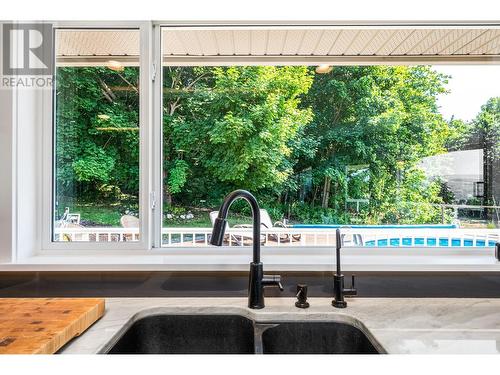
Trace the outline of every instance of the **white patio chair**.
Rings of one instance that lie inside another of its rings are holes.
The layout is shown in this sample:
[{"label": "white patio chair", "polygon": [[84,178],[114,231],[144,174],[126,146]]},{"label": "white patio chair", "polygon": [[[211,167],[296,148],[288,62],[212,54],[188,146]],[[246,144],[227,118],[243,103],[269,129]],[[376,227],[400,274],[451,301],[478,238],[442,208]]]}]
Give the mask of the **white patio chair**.
[{"label": "white patio chair", "polygon": [[[139,218],[136,217],[131,215],[123,215],[120,219],[120,223],[123,228],[125,228],[134,229],[139,228],[139,222],[140,224]],[[134,234],[132,233],[124,233],[123,236],[123,240],[126,241],[133,241],[134,239]]]},{"label": "white patio chair", "polygon": [[[287,227],[280,222],[276,222],[273,224],[270,216],[266,209],[260,209],[261,223],[261,227],[264,229],[281,228],[285,228]],[[273,241],[278,242],[278,235],[280,243],[288,242],[290,239],[289,234],[283,233],[270,233],[267,235],[269,239]],[[242,241],[249,240],[251,239],[251,236],[234,235],[231,236],[231,240],[240,245]],[[218,215],[218,211],[211,211],[210,214],[210,219],[213,226]],[[252,224],[238,224],[233,226],[233,228],[252,228]],[[291,236],[294,241],[299,241],[301,234],[296,234]],[[261,234],[261,244],[264,244],[266,241],[266,234]],[[229,229],[229,225],[227,225],[225,230]]]}]

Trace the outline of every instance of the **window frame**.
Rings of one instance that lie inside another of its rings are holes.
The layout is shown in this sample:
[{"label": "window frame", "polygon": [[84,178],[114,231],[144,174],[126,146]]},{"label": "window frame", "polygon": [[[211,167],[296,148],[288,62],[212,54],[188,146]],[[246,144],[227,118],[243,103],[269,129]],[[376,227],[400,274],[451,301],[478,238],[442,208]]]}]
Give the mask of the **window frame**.
[{"label": "window frame", "polygon": [[[55,124],[53,113],[55,102],[53,98],[53,90],[46,90],[42,95],[40,107],[43,115],[42,180],[42,213],[38,216],[41,221],[41,247],[34,255],[60,256],[68,259],[67,263],[72,262],[68,255],[88,256],[99,253],[104,257],[116,257],[118,264],[122,249],[127,255],[148,256],[171,256],[168,261],[164,257],[162,263],[174,263],[181,250],[184,255],[201,255],[200,247],[162,247],[161,233],[162,229],[163,196],[162,157],[163,113],[162,109],[163,97],[163,73],[162,28],[174,27],[259,26],[269,27],[278,26],[324,26],[324,23],[304,23],[284,22],[280,24],[241,22],[180,22],[102,21],[92,22],[82,21],[68,22],[53,22],[54,32],[59,29],[138,29],[140,33],[140,189],[139,197],[140,211],[140,240],[136,242],[52,242],[53,188],[53,132]],[[332,57],[301,57],[297,58],[283,57],[255,57],[243,58],[235,56],[219,58],[196,57],[178,58],[168,65],[212,65],[249,64],[256,65],[260,63],[275,65],[291,64],[296,65],[314,65],[332,61]],[[426,63],[471,65],[484,64],[500,64],[500,58],[494,59],[490,57],[463,59],[425,58],[398,60],[390,58],[378,57],[373,59],[336,59],[339,65],[410,65]],[[269,246],[263,252],[274,253],[278,250],[292,249],[293,256],[304,256],[324,253],[324,248],[312,246],[296,248],[282,246],[276,247]],[[217,257],[234,254],[235,248],[223,247],[214,252],[213,257],[212,269],[217,270],[227,269]],[[376,247],[377,253],[372,255],[390,256],[396,249],[415,258],[412,250],[404,247]],[[353,24],[349,25],[329,23],[331,27],[375,26],[395,26],[387,22],[369,23],[365,25]],[[474,26],[499,27],[498,23],[494,25],[478,23],[464,23],[461,27]],[[435,253],[450,253],[450,249],[446,247],[432,247]],[[362,256],[364,248],[352,246],[349,251]],[[490,254],[489,248],[485,249],[471,247],[466,250],[482,249],[481,254]],[[470,269],[477,268],[478,264],[473,262]],[[436,26],[442,23],[421,23]],[[406,26],[421,26],[417,22]],[[453,256],[461,256],[459,251]],[[281,254],[280,257],[287,257],[287,254]],[[193,267],[199,263],[193,262]],[[370,266],[368,261],[365,268]]]},{"label": "window frame", "polygon": [[[157,94],[160,99],[157,108],[162,108],[163,98],[163,93],[161,89],[163,84],[163,66],[229,66],[234,64],[239,65],[318,65],[327,63],[332,64],[332,57],[314,56],[248,56],[169,56],[170,61],[166,62],[162,51],[156,62],[161,68],[159,69],[161,77]],[[394,57],[335,56],[333,65],[420,65],[424,64],[443,65],[455,64],[460,65],[500,65],[500,58],[488,56],[474,56],[469,57],[455,56],[444,57],[440,56]],[[324,23],[318,22],[303,23],[299,22],[285,22],[278,24],[261,23],[207,22],[203,23],[197,22],[158,22],[154,24],[159,28],[159,38],[161,43],[163,29],[197,29],[223,27],[235,27],[242,28],[259,26],[270,27],[290,27],[299,26],[324,27]],[[425,23],[416,22],[409,25],[403,23],[404,27],[422,26],[451,28],[464,27],[479,27],[500,28],[500,24],[472,22],[458,24],[445,22]],[[401,25],[401,23],[379,22],[363,24],[357,24],[345,25],[328,23],[326,27],[335,29],[342,28],[383,27]],[[392,250],[396,249],[404,253],[414,256],[413,251],[406,246],[392,247],[384,247],[378,246],[371,249],[383,255],[391,254]],[[159,237],[159,244],[155,250],[159,251],[163,250],[168,251],[182,249],[188,252],[195,252],[200,247],[190,247],[162,246],[161,232]],[[305,255],[310,254],[310,252],[322,248],[317,246],[302,246]],[[275,246],[265,246],[272,251],[276,249],[297,249],[297,247]],[[432,249],[446,253],[450,251],[450,247],[437,246]],[[163,183],[161,180],[157,186],[160,198],[163,196]],[[160,123],[161,130],[160,137],[162,137],[163,127],[163,111],[155,111],[161,112]],[[478,251],[490,248],[488,247],[466,247]],[[357,251],[361,251],[366,248],[353,246],[348,248]],[[159,231],[163,227],[160,214]],[[233,247],[221,247],[228,250],[228,255]],[[163,203],[160,199],[161,211],[163,213]]]},{"label": "window frame", "polygon": [[[54,162],[55,138],[55,84],[51,90],[46,90],[42,93],[43,139],[42,152],[43,156],[42,175],[42,205],[41,252],[48,250],[74,250],[70,253],[75,255],[75,251],[102,250],[145,250],[151,248],[151,203],[152,147],[152,107],[151,103],[152,89],[152,64],[151,47],[152,31],[150,22],[129,21],[125,22],[53,22],[53,35],[54,41],[57,30],[72,29],[94,29],[98,30],[115,29],[135,29],[140,33],[139,92],[139,203],[140,220],[139,229],[140,236],[138,241],[120,242],[59,242],[53,241],[53,216],[54,182],[55,167]],[[56,78],[56,68],[54,63],[54,78]],[[52,56],[55,60],[55,48]]]}]

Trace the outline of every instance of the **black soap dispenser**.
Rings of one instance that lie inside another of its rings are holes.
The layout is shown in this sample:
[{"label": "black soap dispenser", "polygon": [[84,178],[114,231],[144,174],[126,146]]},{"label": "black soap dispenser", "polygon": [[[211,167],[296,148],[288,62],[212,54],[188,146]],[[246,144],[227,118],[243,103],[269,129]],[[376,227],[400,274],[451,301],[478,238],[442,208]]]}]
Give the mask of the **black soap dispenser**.
[{"label": "black soap dispenser", "polygon": [[298,284],[297,287],[297,292],[296,296],[298,300],[295,302],[295,306],[299,308],[303,308],[304,309],[309,307],[310,306],[308,302],[307,301],[307,290],[308,288],[306,284]]}]

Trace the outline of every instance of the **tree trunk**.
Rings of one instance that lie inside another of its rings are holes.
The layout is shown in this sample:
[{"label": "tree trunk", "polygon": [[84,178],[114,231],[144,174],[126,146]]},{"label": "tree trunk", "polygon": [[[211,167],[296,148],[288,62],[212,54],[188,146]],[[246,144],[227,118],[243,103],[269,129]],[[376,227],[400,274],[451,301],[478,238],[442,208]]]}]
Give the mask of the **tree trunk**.
[{"label": "tree trunk", "polygon": [[163,192],[163,203],[164,207],[171,206],[172,204],[172,196],[170,193],[166,184],[167,171],[164,168],[163,173],[163,181],[165,182]]},{"label": "tree trunk", "polygon": [[331,182],[331,178],[327,176],[325,176],[325,178],[323,188],[322,207],[323,208],[328,208],[329,198],[330,194]]},{"label": "tree trunk", "polygon": [[169,206],[173,205],[172,204],[172,195],[166,190],[165,189],[164,198],[164,205]]},{"label": "tree trunk", "polygon": [[314,186],[314,191],[312,197],[311,206],[314,206],[315,204],[316,199],[318,194],[319,188],[319,186]]}]

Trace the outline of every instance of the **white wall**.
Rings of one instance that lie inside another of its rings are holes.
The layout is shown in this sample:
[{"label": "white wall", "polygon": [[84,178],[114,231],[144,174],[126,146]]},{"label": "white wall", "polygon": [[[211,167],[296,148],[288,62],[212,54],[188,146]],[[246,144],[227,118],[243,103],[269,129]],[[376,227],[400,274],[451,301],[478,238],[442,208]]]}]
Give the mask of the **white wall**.
[{"label": "white wall", "polygon": [[474,183],[483,179],[483,149],[470,150],[456,151],[437,155],[424,158],[419,165],[425,172],[429,179],[440,177],[443,181],[447,182],[450,189],[454,192],[456,200],[465,200],[473,197],[473,192]]},{"label": "white wall", "polygon": [[[0,85],[0,263],[14,262],[33,254],[40,247],[41,197],[42,136],[44,113],[42,102],[44,89],[24,88],[10,88]],[[2,42],[0,22],[0,48]]]},{"label": "white wall", "polygon": [[[9,262],[12,258],[12,253],[14,246],[13,218],[15,211],[13,196],[14,192],[13,181],[15,169],[13,163],[13,142],[14,138],[13,115],[13,109],[14,95],[13,90],[0,86],[0,262]],[[0,24],[0,58],[3,50],[2,39],[2,29]],[[1,68],[1,57],[0,59],[0,70]]]},{"label": "white wall", "polygon": [[16,253],[16,260],[18,261],[31,255],[40,247],[41,220],[42,186],[41,176],[42,170],[42,139],[44,110],[42,104],[42,89],[19,89],[16,102],[16,126],[17,140],[14,154],[18,168],[15,184],[17,197],[17,213],[16,222],[17,226]]},{"label": "white wall", "polygon": [[13,222],[15,211],[13,196],[15,192],[13,184],[14,175],[15,171],[13,163],[13,142],[14,138],[13,115],[13,91],[0,87],[0,262],[9,262],[12,258],[12,252],[15,246],[15,238]]}]

